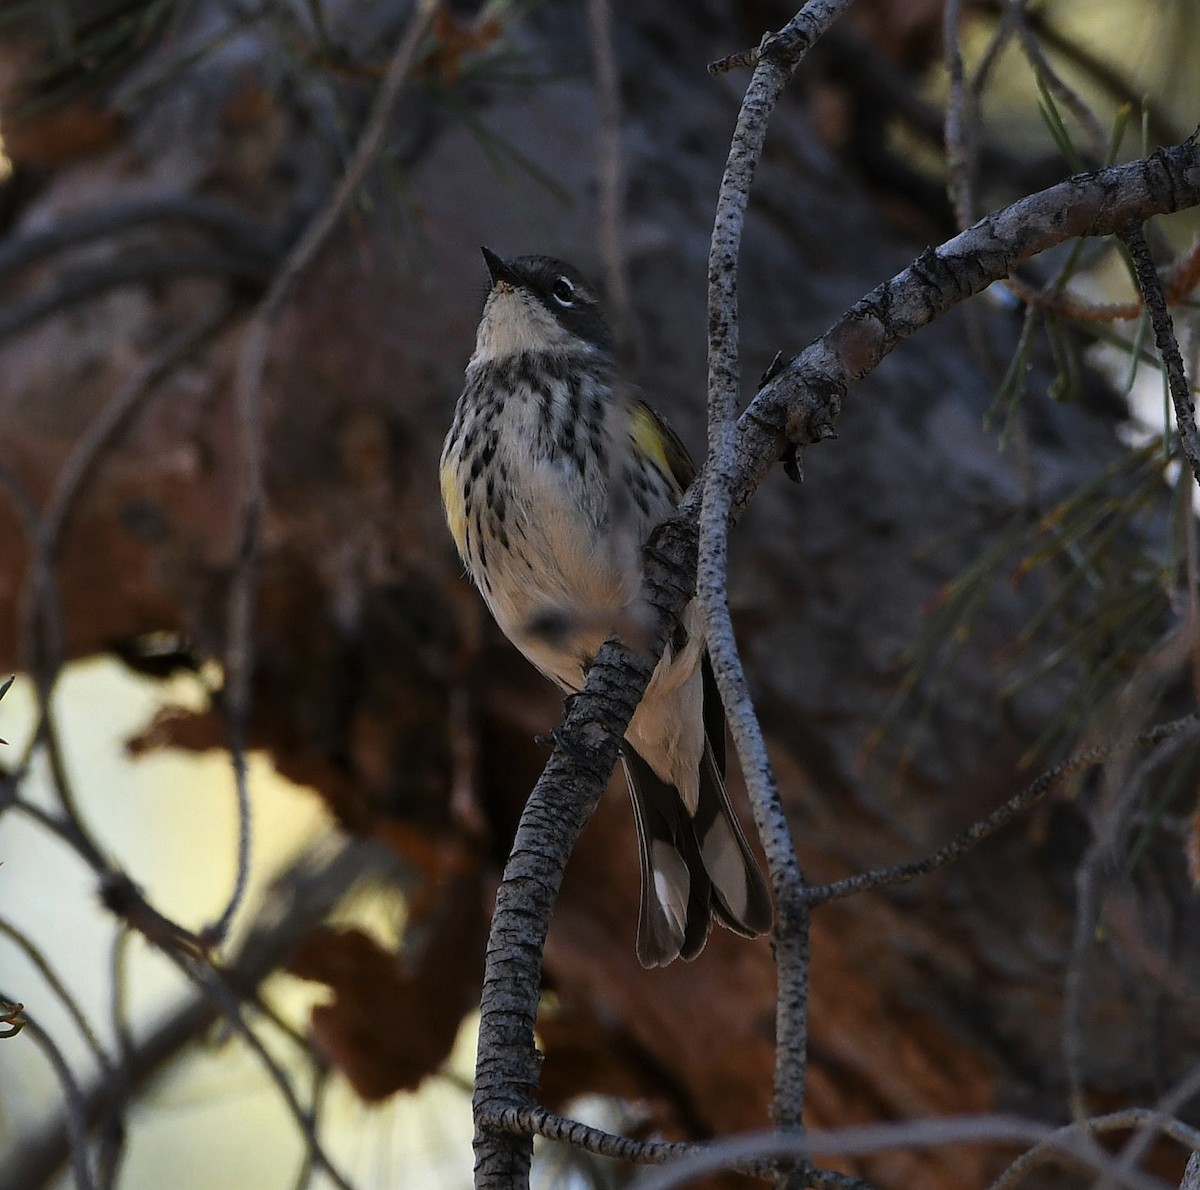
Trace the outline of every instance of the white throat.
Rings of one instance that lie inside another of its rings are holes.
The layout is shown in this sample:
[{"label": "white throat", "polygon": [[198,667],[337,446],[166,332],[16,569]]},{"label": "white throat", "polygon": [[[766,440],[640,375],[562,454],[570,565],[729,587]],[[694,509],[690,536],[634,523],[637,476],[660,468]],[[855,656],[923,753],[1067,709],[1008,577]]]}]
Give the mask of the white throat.
[{"label": "white throat", "polygon": [[543,351],[582,346],[578,340],[563,328],[548,310],[528,291],[501,283],[493,288],[487,299],[479,326],[475,351],[470,361],[471,365],[490,362],[525,352]]}]

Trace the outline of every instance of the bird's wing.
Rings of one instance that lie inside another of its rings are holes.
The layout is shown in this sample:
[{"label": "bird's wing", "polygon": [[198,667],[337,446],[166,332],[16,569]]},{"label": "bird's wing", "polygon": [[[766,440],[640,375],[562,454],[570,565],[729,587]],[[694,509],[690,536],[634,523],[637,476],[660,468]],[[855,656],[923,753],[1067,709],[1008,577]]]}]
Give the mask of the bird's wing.
[{"label": "bird's wing", "polygon": [[634,440],[639,449],[658,464],[678,485],[681,493],[689,487],[696,474],[696,468],[683,442],[669,424],[645,402],[639,399],[631,404],[631,427]]}]

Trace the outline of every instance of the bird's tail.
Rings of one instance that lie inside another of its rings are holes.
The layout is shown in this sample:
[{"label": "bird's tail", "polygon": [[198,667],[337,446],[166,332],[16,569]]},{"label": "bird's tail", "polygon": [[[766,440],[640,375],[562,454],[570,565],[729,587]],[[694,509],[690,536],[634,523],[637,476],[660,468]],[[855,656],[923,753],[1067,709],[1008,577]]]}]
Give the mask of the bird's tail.
[{"label": "bird's tail", "polygon": [[677,789],[657,777],[652,768],[626,741],[622,756],[633,805],[640,852],[642,885],[637,944],[637,956],[644,967],[664,966],[677,958],[694,959],[703,948],[714,916],[726,927],[749,938],[769,931],[772,921],[772,906],[766,883],[730,803],[711,740],[706,740],[696,814],[689,814]]}]

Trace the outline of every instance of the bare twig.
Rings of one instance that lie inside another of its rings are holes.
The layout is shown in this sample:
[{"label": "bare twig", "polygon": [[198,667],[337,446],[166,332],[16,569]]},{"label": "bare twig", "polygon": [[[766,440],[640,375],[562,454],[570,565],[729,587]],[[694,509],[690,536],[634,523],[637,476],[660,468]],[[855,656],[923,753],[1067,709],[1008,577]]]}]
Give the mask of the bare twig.
[{"label": "bare twig", "polygon": [[[56,482],[45,509],[39,515],[18,495],[32,555],[20,594],[22,639],[21,650],[26,668],[34,675],[38,707],[38,722],[29,748],[10,787],[15,802],[17,785],[38,746],[44,747],[63,817],[57,819],[25,803],[20,806],[69,843],[108,886],[118,879],[80,810],[62,753],[50,697],[66,659],[63,617],[54,566],[72,510],[98,458],[167,373],[218,328],[226,313],[210,313],[174,336],[121,386],[74,448]],[[131,904],[149,910],[136,889]],[[170,922],[177,937],[190,937],[188,931]],[[16,495],[21,489],[14,476],[9,485]]]},{"label": "bare twig", "polygon": [[126,427],[158,384],[185,358],[206,342],[226,324],[232,312],[232,306],[221,302],[207,313],[166,340],[160,349],[118,388],[76,443],[55,480],[54,486],[39,519],[38,529],[43,557],[51,563],[58,557],[70,514],[84,486],[103,453]]},{"label": "bare twig", "polygon": [[1175,411],[1180,440],[1196,481],[1200,485],[1200,434],[1197,430],[1194,405],[1182,357],[1170,315],[1166,307],[1161,283],[1140,224],[1132,221],[1121,235],[1133,261],[1138,281],[1151,321]]},{"label": "bare twig", "polygon": [[168,954],[180,970],[217,1005],[223,1018],[241,1037],[258,1059],[261,1066],[280,1093],[289,1112],[305,1142],[313,1163],[341,1190],[355,1190],[327,1154],[313,1126],[314,1115],[301,1104],[287,1074],[266,1048],[256,1031],[247,1024],[243,1017],[239,1000],[218,971],[201,963],[191,961],[175,951]]},{"label": "bare twig", "polygon": [[[704,1143],[694,1142],[642,1141],[620,1136],[553,1113],[538,1105],[529,1105],[523,1108],[511,1107],[497,1115],[495,1126],[518,1136],[537,1135],[598,1156],[646,1165],[659,1165],[693,1156],[703,1157],[725,1143],[721,1141]],[[869,1190],[866,1184],[854,1177],[832,1171],[810,1168],[804,1171],[808,1184],[815,1187],[839,1187],[844,1190]],[[768,1176],[775,1172],[776,1161],[771,1155],[748,1155],[728,1162],[724,1167],[744,1173]]]},{"label": "bare twig", "polygon": [[242,255],[258,260],[265,269],[274,265],[279,258],[279,248],[274,236],[265,233],[226,203],[200,195],[175,194],[140,198],[69,216],[48,229],[7,239],[0,244],[0,279],[58,252],[83,243],[129,230],[140,230],[152,222],[181,222],[198,227],[216,236],[233,255]]},{"label": "bare twig", "polygon": [[4,918],[0,918],[0,932],[16,945],[36,968],[67,1011],[101,1068],[107,1072],[111,1072],[111,1063],[109,1057],[77,999],[72,995],[57,972],[38,946],[19,928]]},{"label": "bare twig", "polygon": [[1105,762],[1118,752],[1142,745],[1154,745],[1200,724],[1200,712],[1106,744],[1095,746],[1078,753],[1043,773],[1033,782],[986,817],[974,823],[944,847],[920,860],[870,871],[825,884],[812,886],[805,891],[806,899],[814,906],[869,890],[899,884],[931,873],[960,857],[1028,810],[1056,787],[1066,776]]},{"label": "bare twig", "polygon": [[[328,847],[315,848],[280,877],[233,961],[223,968],[225,983],[247,996],[290,955],[299,939],[312,929],[357,882],[373,873],[395,872],[396,857],[376,843],[342,843],[330,853]],[[121,1063],[118,1078],[100,1077],[82,1095],[82,1118],[90,1128],[120,1113],[128,1097],[146,1086],[220,1017],[222,1007],[205,993],[185,1001],[148,1035],[137,1039]],[[0,1185],[17,1189],[45,1185],[70,1151],[71,1140],[67,1122],[55,1121],[8,1153],[0,1166]]]},{"label": "bare twig", "polygon": [[184,276],[216,276],[249,282],[257,286],[266,281],[269,271],[262,260],[240,254],[231,254],[198,249],[188,249],[160,255],[115,260],[103,265],[74,271],[54,285],[26,302],[7,309],[0,317],[0,343],[32,327],[54,313],[116,288],[129,285],[143,285]]},{"label": "bare twig", "polygon": [[[1151,1109],[1131,1108],[1067,1125],[1055,1131],[1021,1155],[989,1186],[988,1190],[1013,1190],[1037,1167],[1070,1154],[1059,1143],[1069,1135],[1083,1133],[1098,1135],[1135,1128],[1156,1115]],[[1187,1148],[1200,1149],[1200,1132],[1175,1119],[1169,1118],[1156,1125],[1165,1133]]]},{"label": "bare twig", "polygon": [[[1167,144],[1179,139],[1182,134],[1162,113],[1160,105],[1141,87],[1122,75],[1112,62],[1099,56],[1069,37],[1051,22],[1044,7],[1026,7],[1021,14],[1026,25],[1035,34],[1038,43],[1062,55],[1107,90],[1114,99],[1135,109],[1140,106],[1146,111],[1148,131],[1153,144]],[[996,13],[1002,21],[1012,19],[1012,0],[980,0],[980,8]]]},{"label": "bare twig", "polygon": [[[1200,1091],[1200,1065],[1195,1065],[1159,1101],[1155,1108],[1148,1110],[1136,1121],[1133,1134],[1118,1156],[1118,1169],[1123,1170],[1135,1169],[1162,1132],[1178,1139],[1175,1129],[1184,1128],[1174,1116]],[[1200,1130],[1185,1128],[1187,1139],[1182,1142],[1196,1150],[1200,1149]],[[1103,1184],[1096,1190],[1108,1190]]]},{"label": "bare twig", "polygon": [[598,122],[597,159],[599,178],[598,209],[598,234],[610,305],[615,312],[614,320],[617,342],[636,356],[642,346],[631,338],[636,330],[632,314],[622,214],[625,186],[621,131],[620,77],[614,46],[610,0],[587,0],[590,43],[593,51]]},{"label": "bare twig", "polygon": [[[27,1012],[23,1019],[23,1035],[33,1041],[48,1059],[63,1090],[65,1105],[64,1132],[68,1142],[76,1190],[92,1190],[95,1184],[89,1161],[85,1105],[76,1079],[61,1051],[52,1038]],[[0,992],[0,1002],[7,998]]]},{"label": "bare twig", "polygon": [[974,198],[977,157],[974,93],[966,84],[960,37],[962,0],[947,0],[943,12],[943,37],[944,53],[949,80],[949,94],[945,114],[944,138],[950,193],[958,227],[963,230],[974,221],[975,202]]},{"label": "bare twig", "polygon": [[637,1190],[669,1190],[689,1184],[703,1176],[734,1167],[747,1159],[796,1158],[818,1153],[831,1156],[860,1157],[897,1149],[931,1148],[965,1144],[1033,1144],[1072,1157],[1086,1167],[1118,1178],[1118,1184],[1136,1190],[1165,1190],[1163,1182],[1137,1171],[1120,1171],[1115,1160],[1096,1144],[1089,1129],[1073,1125],[1062,1129],[1013,1116],[976,1115],[855,1126],[823,1132],[810,1132],[805,1136],[774,1133],[753,1134],[714,1142],[702,1152],[642,1175],[633,1183]]},{"label": "bare twig", "polygon": [[1022,50],[1034,71],[1040,76],[1047,90],[1073,114],[1088,139],[1090,152],[1095,162],[1104,161],[1108,137],[1093,110],[1053,67],[1028,23],[1025,10],[1026,0],[1008,0],[1008,7]]},{"label": "bare twig", "polygon": [[250,814],[246,764],[247,737],[254,658],[253,611],[260,534],[265,510],[264,447],[260,397],[267,356],[274,327],[298,279],[341,220],[383,148],[397,98],[412,69],[419,46],[438,7],[434,0],[418,0],[407,30],[399,42],[375,96],[360,137],[332,196],[311,220],[277,272],[243,336],[235,379],[241,482],[241,537],[230,586],[226,635],[226,670],[225,699],[229,744],[238,810],[237,872],[231,894],[220,914],[203,933],[216,943],[225,937],[245,893],[250,850]]},{"label": "bare twig", "polygon": [[[737,277],[742,235],[750,191],[773,109],[807,50],[847,6],[847,0],[812,0],[778,34],[764,36],[735,128],[717,201],[708,267],[708,462],[703,476],[696,583],[709,653],[747,786],[756,825],[766,853],[776,897],[775,956],[779,974],[776,1020],[776,1060],[771,1117],[778,1129],[802,1130],[806,1071],[809,938],[803,876],[735,640],[727,600],[728,533],[732,509],[737,407],[740,385],[739,331]],[[791,1184],[790,1175],[781,1172],[779,1184]]]}]

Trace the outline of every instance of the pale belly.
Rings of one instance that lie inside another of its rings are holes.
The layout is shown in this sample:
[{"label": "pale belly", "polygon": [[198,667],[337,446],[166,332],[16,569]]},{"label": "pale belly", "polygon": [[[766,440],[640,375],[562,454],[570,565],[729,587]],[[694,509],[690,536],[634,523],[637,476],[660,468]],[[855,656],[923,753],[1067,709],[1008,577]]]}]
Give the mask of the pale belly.
[{"label": "pale belly", "polygon": [[509,499],[504,522],[508,544],[501,544],[494,524],[489,535],[485,584],[475,558],[471,567],[497,625],[536,667],[567,690],[579,690],[586,669],[640,585],[639,561],[636,549],[624,561],[612,550],[607,495],[600,477],[591,474],[587,488],[567,482],[562,466],[548,463],[531,467],[527,459],[509,457],[509,467],[521,470],[520,499]]}]

